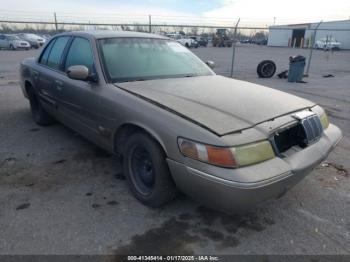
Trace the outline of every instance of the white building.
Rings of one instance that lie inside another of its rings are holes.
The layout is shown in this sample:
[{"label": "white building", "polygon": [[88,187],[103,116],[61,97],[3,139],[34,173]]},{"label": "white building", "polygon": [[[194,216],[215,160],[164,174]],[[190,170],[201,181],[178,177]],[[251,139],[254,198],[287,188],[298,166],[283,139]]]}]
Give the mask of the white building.
[{"label": "white building", "polygon": [[[315,28],[317,27],[318,23],[309,23],[305,24],[294,24],[288,25],[270,26],[269,29],[268,46],[275,46],[286,47],[290,46],[301,47],[310,47]],[[315,39],[316,41],[323,38],[334,38],[341,43],[341,49],[350,49],[350,20],[345,20],[341,21],[322,22],[318,28]]]}]

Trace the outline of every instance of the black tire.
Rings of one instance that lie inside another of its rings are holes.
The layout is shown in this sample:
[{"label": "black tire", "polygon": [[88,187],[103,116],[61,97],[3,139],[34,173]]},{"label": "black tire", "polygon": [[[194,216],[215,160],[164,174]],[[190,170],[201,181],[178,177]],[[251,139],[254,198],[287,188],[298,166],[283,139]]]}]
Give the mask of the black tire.
[{"label": "black tire", "polygon": [[188,43],[185,43],[185,47],[189,48],[190,47]]},{"label": "black tire", "polygon": [[261,62],[258,65],[257,69],[257,73],[260,78],[270,78],[275,74],[276,70],[276,64],[271,60],[265,60]]},{"label": "black tire", "polygon": [[123,158],[123,169],[130,188],[135,197],[142,203],[151,207],[161,207],[176,197],[177,190],[175,184],[171,176],[166,160],[166,156],[163,150],[155,140],[145,133],[135,133],[128,138],[124,147]]},{"label": "black tire", "polygon": [[47,126],[52,124],[56,121],[55,120],[49,113],[48,114],[42,106],[40,101],[37,96],[34,92],[33,89],[29,89],[28,92],[28,94],[30,105],[32,116],[33,119],[35,123],[41,126]]},{"label": "black tire", "polygon": [[10,47],[11,50],[16,50],[14,46],[11,44]]}]

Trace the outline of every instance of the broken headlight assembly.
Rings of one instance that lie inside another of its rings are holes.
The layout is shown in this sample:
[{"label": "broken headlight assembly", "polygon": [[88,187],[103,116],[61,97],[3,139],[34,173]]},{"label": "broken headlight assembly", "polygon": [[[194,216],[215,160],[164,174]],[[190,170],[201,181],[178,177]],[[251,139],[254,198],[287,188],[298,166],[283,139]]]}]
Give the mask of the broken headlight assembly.
[{"label": "broken headlight assembly", "polygon": [[190,140],[182,138],[178,138],[178,145],[181,153],[185,156],[199,161],[218,166],[222,167],[231,168],[235,168],[255,164],[274,158],[275,154],[272,147],[270,142],[266,140],[262,141],[239,146],[233,147],[220,147],[204,144]]},{"label": "broken headlight assembly", "polygon": [[328,128],[329,124],[329,120],[327,115],[325,111],[323,109],[323,113],[319,116],[321,124],[323,128],[324,129]]}]

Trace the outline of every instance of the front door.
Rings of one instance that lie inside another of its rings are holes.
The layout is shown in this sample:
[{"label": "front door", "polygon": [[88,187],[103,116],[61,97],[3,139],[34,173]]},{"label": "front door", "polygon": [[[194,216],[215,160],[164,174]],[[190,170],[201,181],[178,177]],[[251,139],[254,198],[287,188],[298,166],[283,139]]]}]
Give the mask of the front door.
[{"label": "front door", "polygon": [[[92,81],[86,81],[70,79],[66,74],[64,74],[55,79],[62,85],[59,94],[59,98],[60,102],[59,107],[59,114],[61,114],[65,121],[74,126],[75,129],[80,133],[88,137],[99,144],[103,140],[99,128],[99,122],[100,116],[98,115],[100,104],[100,92],[102,87],[96,82]],[[88,68],[90,74],[95,74],[94,63],[94,59],[91,45],[89,40],[81,37],[75,37],[71,43],[69,50],[68,50],[64,65],[64,71],[66,72],[69,67],[75,65],[82,65]]]}]

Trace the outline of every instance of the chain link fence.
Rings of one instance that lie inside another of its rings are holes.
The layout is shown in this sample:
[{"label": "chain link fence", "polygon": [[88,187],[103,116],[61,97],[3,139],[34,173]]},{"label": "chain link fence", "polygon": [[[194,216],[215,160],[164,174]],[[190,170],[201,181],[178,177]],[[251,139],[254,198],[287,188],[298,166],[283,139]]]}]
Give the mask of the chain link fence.
[{"label": "chain link fence", "polygon": [[26,32],[52,35],[66,31],[89,30],[117,30],[144,32],[166,35],[173,37],[189,38],[196,39],[199,44],[198,48],[193,47],[193,52],[205,61],[210,60],[216,63],[215,71],[219,74],[242,79],[257,77],[257,65],[264,60],[272,60],[276,65],[277,69],[276,73],[288,70],[290,56],[301,55],[306,57],[307,64],[304,74],[312,76],[327,76],[350,75],[350,52],[346,49],[350,49],[350,20],[333,22],[315,23],[263,26],[255,21],[245,19],[232,21],[228,19],[193,19],[189,17],[175,18],[167,17],[164,23],[164,17],[152,15],[138,17],[136,22],[129,22],[133,20],[125,17],[100,23],[93,22],[87,18],[77,18],[52,14],[47,17],[41,17],[44,21],[26,16],[21,19],[11,20],[9,16],[0,16],[0,33],[13,34]]}]

